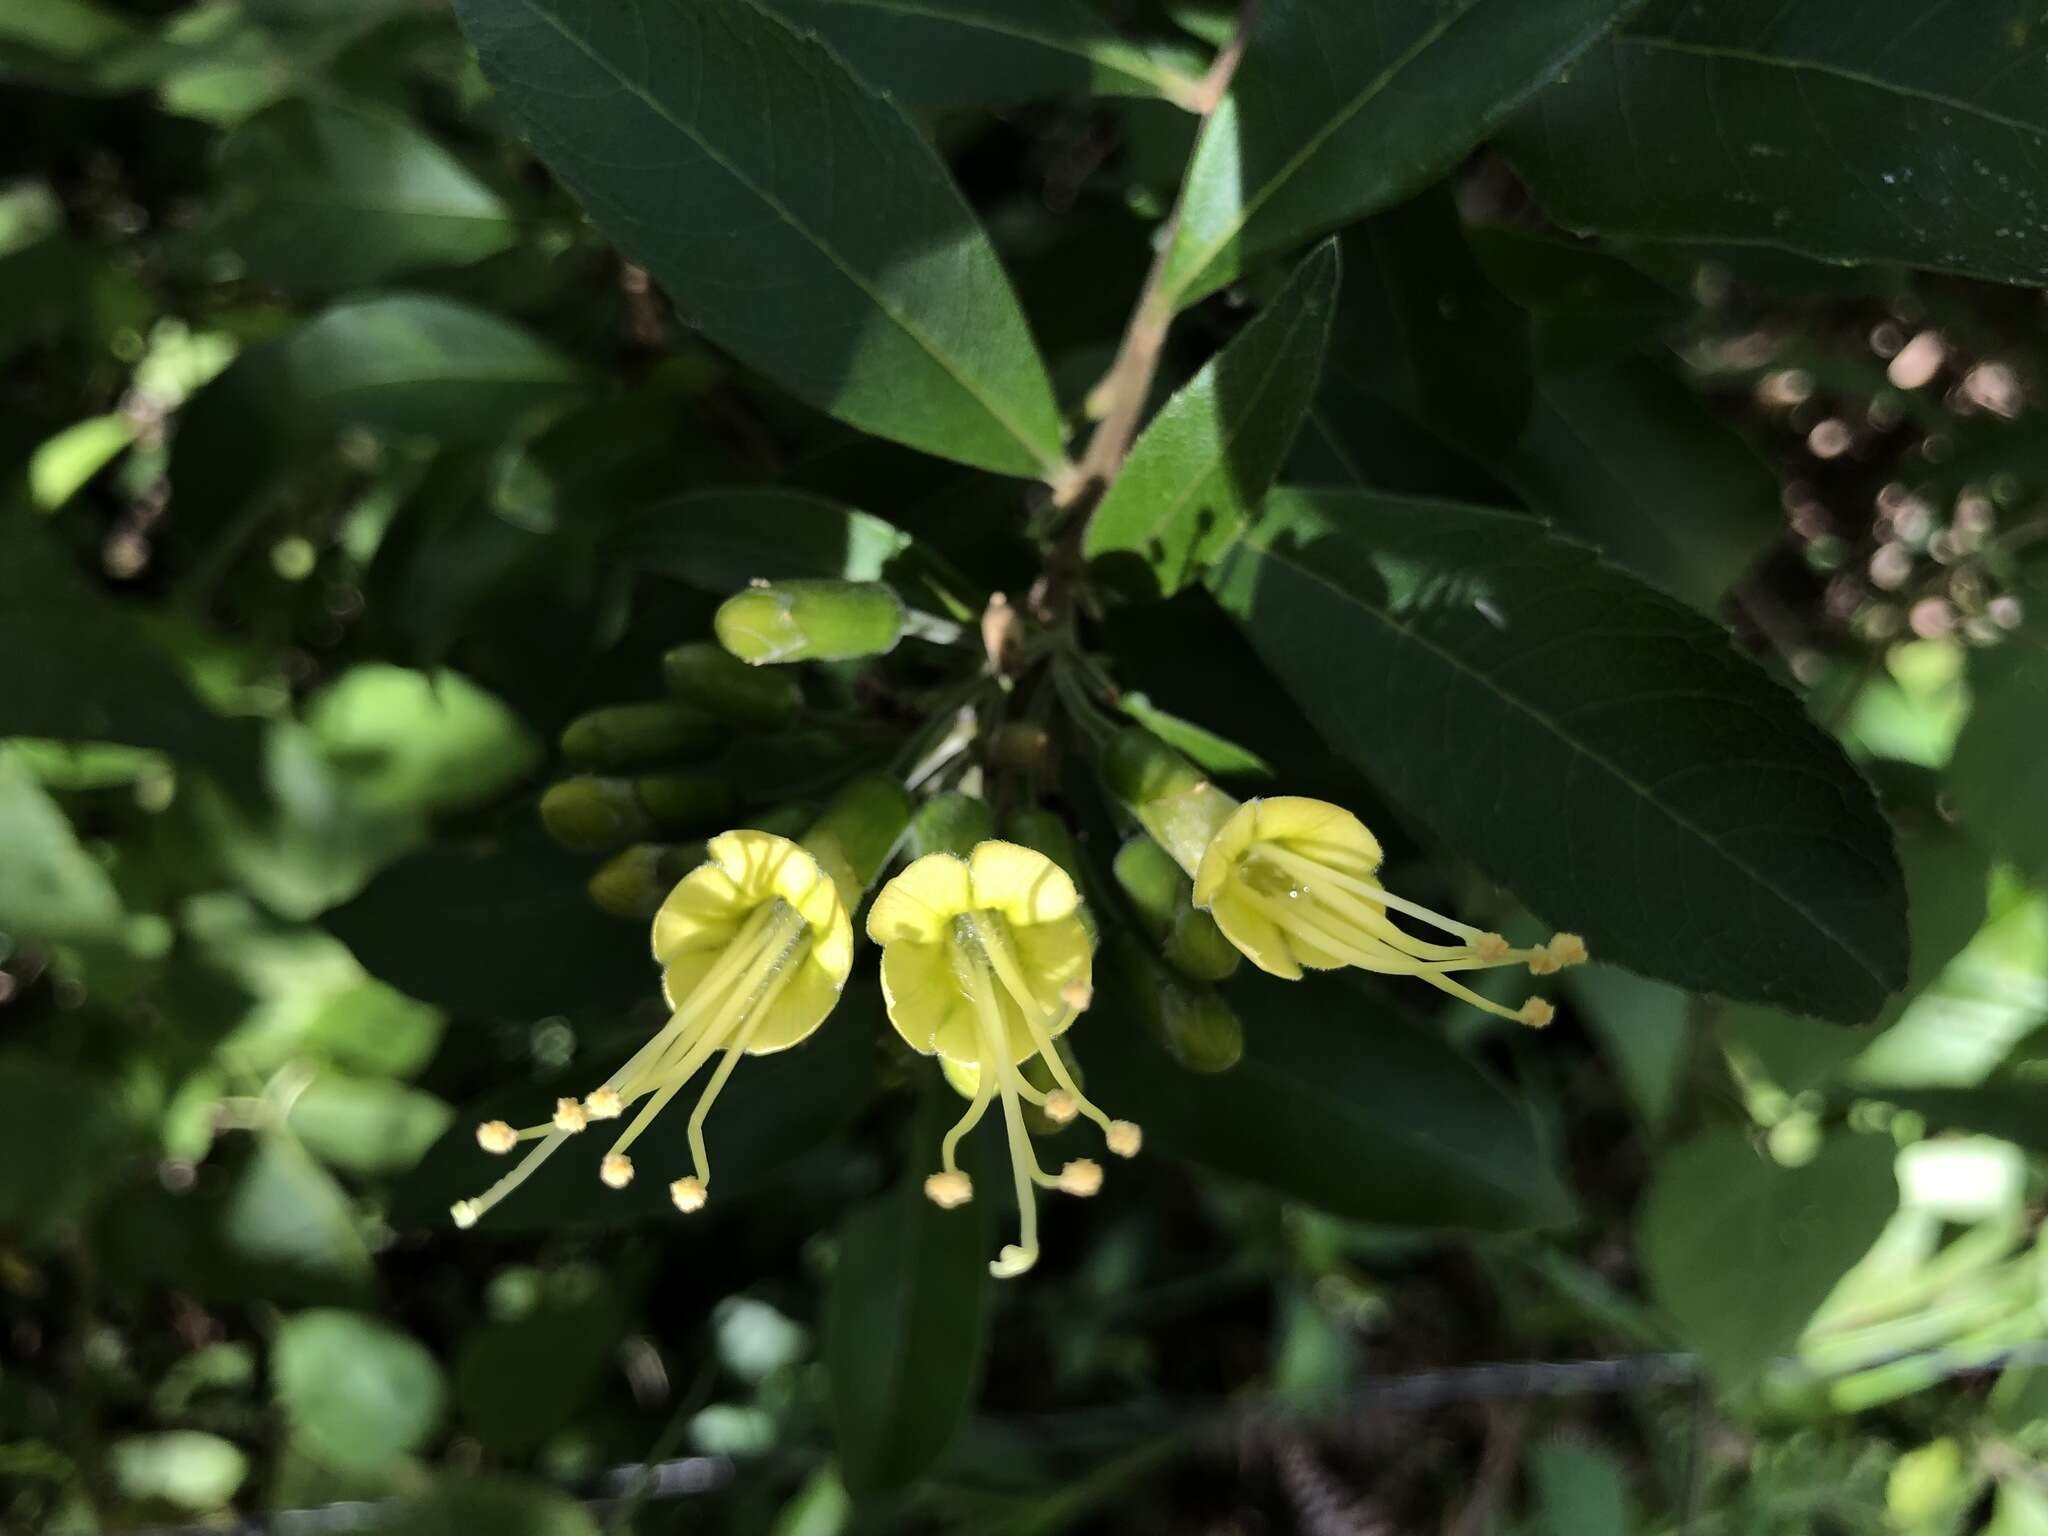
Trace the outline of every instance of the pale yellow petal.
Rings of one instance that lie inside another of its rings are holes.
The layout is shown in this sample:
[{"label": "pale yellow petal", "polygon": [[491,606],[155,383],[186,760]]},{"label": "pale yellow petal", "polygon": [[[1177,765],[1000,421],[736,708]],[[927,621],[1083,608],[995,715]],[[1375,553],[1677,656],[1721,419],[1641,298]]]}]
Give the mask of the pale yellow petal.
[{"label": "pale yellow petal", "polygon": [[708,861],[686,876],[669,894],[653,920],[651,942],[654,959],[666,966],[685,951],[720,948],[730,940],[753,906],[720,865]]},{"label": "pale yellow petal", "polygon": [[1079,905],[1079,896],[1071,878],[1043,853],[1015,843],[993,840],[980,843],[971,853],[969,864],[975,906],[1000,912],[1017,928],[1069,918]]},{"label": "pale yellow petal", "polygon": [[1056,921],[1012,930],[1020,962],[1033,994],[1041,1000],[1046,1032],[1056,1035],[1070,1026],[1076,1014],[1065,1004],[1064,996],[1075,983],[1084,989],[1092,987],[1093,946],[1086,927],[1077,914]]},{"label": "pale yellow petal", "polygon": [[1247,803],[1255,818],[1255,839],[1275,842],[1349,876],[1370,876],[1378,869],[1383,855],[1376,838],[1355,815],[1331,803],[1307,797],[1275,796]]},{"label": "pale yellow petal", "polygon": [[978,1091],[980,1082],[980,1067],[976,1064],[958,1061],[948,1057],[941,1057],[942,1074],[949,1085],[963,1098],[972,1100]]},{"label": "pale yellow petal", "polygon": [[1225,821],[1208,843],[1195,874],[1193,901],[1199,907],[1210,908],[1256,837],[1260,801],[1254,800],[1242,805]]},{"label": "pale yellow petal", "polygon": [[866,926],[869,939],[886,947],[903,940],[936,945],[948,936],[952,919],[971,908],[973,898],[967,863],[950,854],[934,853],[915,860],[884,886],[869,910]]},{"label": "pale yellow petal", "polygon": [[882,987],[888,1016],[902,1038],[916,1051],[929,1055],[937,1049],[937,1037],[963,1020],[970,1039],[974,1028],[974,1014],[970,1001],[961,993],[946,945],[901,939],[884,947],[880,967]]},{"label": "pale yellow petal", "polygon": [[1284,979],[1300,979],[1301,969],[1287,938],[1280,928],[1252,906],[1249,900],[1230,883],[1225,883],[1208,908],[1226,938],[1259,968]]},{"label": "pale yellow petal", "polygon": [[797,972],[775,998],[765,1015],[756,1023],[748,1045],[748,1054],[761,1055],[783,1050],[804,1040],[821,1025],[839,1001],[845,973],[834,975],[816,959],[815,952],[801,961]]}]

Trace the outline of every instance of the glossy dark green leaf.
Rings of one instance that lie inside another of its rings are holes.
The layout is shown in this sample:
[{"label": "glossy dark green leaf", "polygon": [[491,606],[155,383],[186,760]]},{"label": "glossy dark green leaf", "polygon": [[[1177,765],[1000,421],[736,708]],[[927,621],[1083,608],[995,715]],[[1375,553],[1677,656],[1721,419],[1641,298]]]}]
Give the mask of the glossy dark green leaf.
[{"label": "glossy dark green leaf", "polygon": [[1973,709],[1958,738],[1948,774],[1949,789],[1967,832],[2035,878],[2048,877],[2048,809],[2039,792],[2041,767],[2048,758],[2048,645],[2036,631],[2027,631],[2004,644],[1972,655],[1969,673]]},{"label": "glossy dark green leaf", "polygon": [[1527,518],[1454,506],[1338,492],[1278,491],[1269,496],[1257,527],[1212,570],[1211,588],[1326,738],[1421,820],[1556,926],[1584,933],[1596,957],[1688,988],[1783,1005],[1848,1023],[1870,1018],[1904,979],[1907,944],[1901,881],[1889,833],[1870,790],[1831,740],[1715,626]]},{"label": "glossy dark green leaf", "polygon": [[1334,314],[1341,264],[1333,240],[1313,251],[1260,314],[1163,407],[1136,442],[1088,525],[1084,551],[1089,558],[1134,557],[1144,562],[1159,592],[1169,595],[1198,577],[1208,561],[1237,535],[1287,458],[1314,394]]},{"label": "glossy dark green leaf", "polygon": [[1740,1129],[1710,1131],[1670,1153],[1657,1173],[1641,1213],[1637,1240],[1652,1297],[1675,1319],[1685,1342],[1702,1354],[1718,1382],[1731,1388],[1749,1382],[1773,1358],[1790,1349],[1802,1328],[1842,1275],[1870,1248],[1898,1204],[1893,1144],[1885,1137],[1842,1135],[1829,1138],[1811,1163],[1793,1170],[1770,1162]]},{"label": "glossy dark green leaf", "polygon": [[1967,1131],[2008,1141],[2034,1152],[2048,1152],[2048,1081],[2033,1075],[2007,1075],[1971,1087],[1875,1088],[1870,1095],[1924,1117],[1929,1131]]},{"label": "glossy dark green leaf", "polygon": [[156,647],[116,599],[91,583],[42,528],[22,517],[0,517],[0,671],[8,680],[0,696],[0,734],[121,743],[165,751],[178,759],[211,769],[238,786],[255,783],[258,737],[253,725],[222,719],[203,706],[169,657]]},{"label": "glossy dark green leaf", "polygon": [[591,862],[560,849],[544,836],[536,818],[486,846],[430,848],[388,867],[358,896],[325,914],[324,923],[372,974],[409,995],[461,1017],[533,1018],[629,1002],[659,991],[645,929],[602,913],[583,890]]},{"label": "glossy dark green leaf", "polygon": [[[850,1211],[840,1225],[838,1256],[824,1310],[824,1356],[830,1380],[835,1444],[844,1485],[860,1499],[909,1485],[945,1452],[971,1407],[982,1361],[990,1294],[990,1191],[958,1210],[942,1210],[922,1193],[923,1163],[914,1163],[898,1188]],[[915,1124],[926,1134],[912,1137],[913,1146],[926,1155],[944,1128],[949,1108],[934,1085]]]},{"label": "glossy dark green leaf", "polygon": [[[705,1126],[707,1150],[713,1172],[712,1201],[696,1221],[716,1220],[721,1211],[765,1189],[793,1161],[843,1132],[869,1107],[875,1088],[874,1041],[881,1025],[879,991],[871,977],[855,976],[827,1024],[798,1047],[741,1062]],[[631,1153],[641,1175],[623,1191],[609,1190],[598,1181],[598,1164],[613,1138],[602,1125],[567,1144],[516,1193],[486,1215],[470,1240],[566,1227],[614,1226],[678,1220],[665,1185],[692,1167],[687,1132],[689,1093],[653,1121]],[[506,1171],[506,1163],[479,1150],[474,1127],[497,1117],[518,1125],[537,1123],[551,1110],[557,1096],[587,1094],[619,1061],[595,1060],[542,1080],[521,1081],[495,1090],[459,1110],[454,1125],[400,1188],[393,1219],[406,1226],[447,1227],[451,1203],[477,1195]]]},{"label": "glossy dark green leaf", "polygon": [[1635,1109],[1651,1132],[1662,1132],[1676,1105],[1682,1076],[1693,1047],[1692,1001],[1683,990],[1606,966],[1596,965],[1571,972],[1566,983],[1573,1003],[1620,1078]]},{"label": "glossy dark green leaf", "polygon": [[1549,214],[1571,229],[1662,238],[1770,244],[1827,260],[1900,262],[2031,284],[2048,279],[2048,198],[2039,177],[2048,138],[2048,63],[2038,10],[2021,0],[1954,6],[1935,0],[1892,0],[1847,8],[1831,0],[1654,0],[1613,38],[1581,59],[1567,80],[1545,92],[1503,133],[1502,144]]},{"label": "glossy dark green leaf", "polygon": [[1778,479],[1758,454],[1665,369],[1646,360],[1539,378],[1527,432],[1501,470],[1530,507],[1600,548],[1617,562],[1701,610],[1712,611],[1784,527]]},{"label": "glossy dark green leaf", "polygon": [[1110,1113],[1138,1121],[1146,1133],[1146,1152],[1181,1157],[1255,1182],[1333,1214],[1404,1226],[1498,1231],[1563,1224],[1574,1209],[1522,1106],[1436,1033],[1410,1021],[1345,978],[1321,977],[1288,985],[1248,970],[1223,988],[1244,1025],[1244,1057],[1227,1073],[1203,1076],[1182,1069],[1105,999],[1101,1025],[1076,1040],[1090,1095]]},{"label": "glossy dark green leaf", "polygon": [[240,126],[222,145],[220,170],[230,195],[222,234],[258,275],[287,289],[325,291],[381,284],[423,269],[471,263],[509,247],[516,227],[505,203],[454,157],[401,116],[379,106],[335,98],[284,101]]},{"label": "glossy dark green leaf", "polygon": [[1370,8],[1342,0],[1265,0],[1227,100],[1205,126],[1189,169],[1181,220],[1167,274],[1166,290],[1184,304],[1236,278],[1258,258],[1392,204],[1447,170],[1517,106],[1630,11],[1637,0],[1556,0],[1533,6],[1510,0],[1393,0]]},{"label": "glossy dark green leaf", "polygon": [[27,940],[106,944],[118,941],[125,918],[121,900],[106,870],[84,849],[63,811],[38,782],[21,753],[0,744],[0,850],[0,931],[16,942]]},{"label": "glossy dark green leaf", "polygon": [[911,537],[880,518],[817,495],[771,487],[737,487],[696,492],[658,502],[621,521],[611,547],[616,555],[636,567],[672,577],[716,594],[731,593],[757,579],[830,578],[876,582],[912,545]]},{"label": "glossy dark green leaf", "polygon": [[741,0],[707,4],[657,0],[626,9],[603,0],[464,0],[456,7],[494,85],[541,156],[628,256],[648,267],[702,332],[806,401],[865,430],[998,472],[1035,476],[1061,463],[1061,428],[1046,372],[987,238],[930,147],[895,106],[860,84],[825,46]]},{"label": "glossy dark green leaf", "polygon": [[386,1470],[400,1457],[420,1447],[437,1426],[446,1400],[446,1386],[436,1359],[418,1341],[367,1315],[339,1310],[319,1309],[297,1313],[281,1323],[271,1349],[271,1372],[275,1390],[296,1438],[319,1460],[342,1470],[372,1473]]},{"label": "glossy dark green leaf", "polygon": [[969,106],[1064,95],[1175,97],[1196,87],[1200,61],[1162,61],[1124,39],[1100,14],[1078,0],[765,0],[766,7],[800,29],[814,29],[866,80],[908,106],[918,108]]},{"label": "glossy dark green leaf", "polygon": [[[538,1293],[530,1310],[481,1322],[464,1335],[454,1358],[454,1402],[464,1427],[499,1454],[518,1455],[530,1452],[581,1414],[614,1365],[617,1348],[628,1327],[628,1317],[614,1288],[594,1266],[574,1266],[533,1278]],[[536,1381],[549,1384],[545,1393],[531,1390]]]},{"label": "glossy dark green leaf", "polygon": [[1667,286],[1636,265],[1593,245],[1533,235],[1499,225],[1467,231],[1470,248],[1485,274],[1500,291],[1529,314],[1536,367],[1546,374],[1562,374],[1640,354],[1651,340],[1693,309],[1695,301],[1681,288]]}]

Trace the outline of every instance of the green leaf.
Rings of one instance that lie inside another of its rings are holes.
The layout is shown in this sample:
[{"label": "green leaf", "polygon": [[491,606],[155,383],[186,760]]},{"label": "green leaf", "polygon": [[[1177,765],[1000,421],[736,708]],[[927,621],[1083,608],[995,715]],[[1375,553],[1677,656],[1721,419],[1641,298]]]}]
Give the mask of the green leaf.
[{"label": "green leaf", "polygon": [[[839,1252],[824,1310],[824,1358],[829,1373],[836,1453],[845,1487],[858,1499],[903,1489],[936,1462],[951,1443],[970,1409],[981,1367],[991,1286],[988,1197],[947,1212],[924,1197],[921,1161],[889,1195],[851,1209],[839,1228]],[[947,1119],[939,1088],[928,1088],[911,1143],[921,1149],[938,1138]]]},{"label": "green leaf", "polygon": [[2024,632],[2004,644],[1973,653],[1968,671],[1973,708],[1957,739],[1947,779],[1964,829],[2036,880],[2048,880],[2048,813],[2039,796],[2040,766],[2048,757],[2048,646],[2033,632]]},{"label": "green leaf", "polygon": [[1368,8],[1341,0],[1265,0],[1225,104],[1206,122],[1188,171],[1181,218],[1166,274],[1165,291],[1183,305],[1241,276],[1256,259],[1397,202],[1454,165],[1505,116],[1614,25],[1637,0],[1554,0],[1535,7],[1512,0],[1398,0]]},{"label": "green leaf", "polygon": [[557,847],[541,832],[536,818],[495,842],[481,846],[433,847],[390,866],[353,899],[325,914],[323,922],[372,974],[410,996],[461,1017],[525,1019],[623,1003],[658,992],[658,973],[648,956],[646,932],[599,911],[584,892],[591,864]]},{"label": "green leaf", "polygon": [[1625,1472],[1615,1458],[1592,1444],[1554,1435],[1535,1446],[1529,1454],[1529,1472],[1535,1495],[1537,1536],[1632,1536]]},{"label": "green leaf", "polygon": [[1599,547],[1618,563],[1699,609],[1711,612],[1783,529],[1780,487],[1771,469],[1748,444],[1665,369],[1648,361],[1630,361],[1537,379],[1535,403],[1526,433],[1502,472],[1529,507]]},{"label": "green leaf", "polygon": [[1773,1003],[1850,1023],[1871,1017],[1904,978],[1907,947],[1902,886],[1888,830],[1868,786],[1801,708],[1708,622],[1524,517],[1368,494],[1275,491],[1251,535],[1221,558],[1210,579],[1218,598],[1328,740],[1436,832],[1555,925],[1585,934],[1594,956],[1696,990]]},{"label": "green leaf", "polygon": [[981,105],[1066,95],[1182,97],[1198,83],[1123,40],[1104,18],[1077,0],[763,0],[767,8],[798,29],[815,31],[865,79],[908,107],[925,109]]},{"label": "green leaf", "polygon": [[[874,1039],[882,1026],[880,998],[871,978],[855,978],[828,1022],[800,1047],[742,1061],[705,1127],[706,1149],[715,1176],[709,1218],[766,1188],[794,1160],[844,1132],[868,1108],[875,1087]],[[598,1182],[598,1163],[614,1138],[599,1131],[572,1139],[511,1196],[485,1216],[472,1238],[573,1227],[619,1226],[676,1219],[665,1184],[692,1166],[687,1136],[688,1104],[680,1101],[655,1119],[633,1148],[633,1160],[645,1172],[623,1191],[608,1190]],[[401,1187],[392,1219],[400,1224],[446,1226],[453,1202],[477,1195],[506,1171],[504,1163],[481,1152],[474,1137],[477,1123],[498,1117],[519,1126],[543,1120],[559,1095],[585,1095],[624,1057],[623,1049],[615,1057],[495,1090],[459,1111],[454,1125]],[[652,988],[653,970],[644,959],[639,963]]]},{"label": "green leaf", "polygon": [[329,1309],[299,1312],[281,1323],[272,1346],[271,1367],[274,1388],[295,1436],[316,1458],[342,1471],[379,1473],[424,1444],[440,1422],[446,1394],[441,1370],[431,1353],[411,1337],[363,1314]]},{"label": "green leaf", "polygon": [[258,738],[251,724],[220,719],[202,705],[170,659],[149,640],[121,605],[88,580],[39,526],[24,519],[0,516],[0,543],[8,554],[0,563],[0,671],[9,681],[0,696],[0,736],[28,736],[117,743],[158,749],[218,773],[238,786],[255,783]]},{"label": "green leaf", "polygon": [[[529,1454],[578,1417],[611,1370],[629,1321],[618,1297],[601,1272],[590,1266],[573,1266],[542,1277],[536,1276],[535,1304],[523,1314],[484,1321],[464,1335],[454,1361],[455,1404],[463,1426],[501,1455]],[[533,1391],[535,1383],[546,1383],[546,1391]]]},{"label": "green leaf", "polygon": [[[1521,1105],[1439,1036],[1379,1003],[1348,979],[1320,977],[1289,985],[1242,973],[1223,989],[1245,1026],[1245,1054],[1237,1068],[1213,1077],[1179,1069],[1136,1027],[1102,1027],[1076,1041],[1091,1096],[1110,1113],[1138,1121],[1145,1129],[1147,1150],[1182,1157],[1255,1182],[1340,1216],[1412,1227],[1505,1230],[1564,1224],[1574,1209]],[[1104,1007],[1106,1023],[1124,1010]]]},{"label": "green leaf", "polygon": [[246,1479],[249,1469],[247,1457],[236,1445],[215,1435],[191,1429],[125,1437],[107,1448],[108,1469],[125,1498],[135,1501],[162,1501],[193,1510],[210,1510],[227,1503]]},{"label": "green leaf", "polygon": [[330,97],[282,102],[242,124],[222,145],[219,173],[230,192],[222,234],[260,277],[290,290],[327,291],[376,285],[428,268],[466,265],[510,247],[516,227],[505,204],[455,158],[401,116],[376,105]]},{"label": "green leaf", "polygon": [[81,1217],[101,1192],[121,1176],[123,1155],[131,1138],[115,1084],[18,1049],[0,1056],[0,1098],[10,1109],[0,1120],[0,1229],[15,1235],[32,1250],[39,1250],[57,1236],[62,1226]]},{"label": "green leaf", "polygon": [[705,490],[667,499],[635,512],[620,523],[612,545],[615,554],[635,567],[672,577],[712,593],[727,594],[757,579],[840,578],[857,581],[883,580],[892,565],[912,547],[911,537],[880,518],[817,495],[768,487]]},{"label": "green leaf", "polygon": [[263,1136],[217,1211],[217,1243],[232,1266],[221,1271],[230,1291],[280,1300],[337,1297],[357,1293],[370,1279],[373,1263],[345,1191],[294,1142],[282,1136]]},{"label": "green leaf", "polygon": [[2048,1152],[2048,1082],[2034,1075],[2004,1075],[1971,1087],[1875,1088],[1867,1095],[1924,1117],[1930,1131],[1948,1130],[1970,1132],[1997,1138],[2034,1152]]},{"label": "green leaf", "polygon": [[0,931],[14,941],[38,939],[63,943],[113,943],[119,940],[125,917],[120,899],[106,871],[83,849],[64,813],[39,784],[20,753],[0,743],[0,849],[6,849],[0,864]]},{"label": "green leaf", "polygon": [[1785,1169],[1763,1158],[1740,1129],[1725,1128],[1706,1133],[1668,1155],[1643,1203],[1638,1242],[1651,1294],[1675,1319],[1685,1341],[1701,1353],[1718,1382],[1732,1388],[1752,1380],[1772,1358],[1787,1350],[1838,1280],[1869,1249],[1898,1205],[1892,1145],[1886,1137],[1838,1136],[1827,1141],[1811,1164]]},{"label": "green leaf", "polygon": [[446,1536],[453,1532],[489,1532],[493,1536],[600,1536],[600,1526],[591,1513],[573,1499],[540,1484],[506,1479],[469,1481],[448,1477],[428,1495],[404,1503],[390,1522],[379,1527],[384,1536]]},{"label": "green leaf", "polygon": [[1691,1000],[1683,990],[1603,965],[1595,965],[1571,972],[1566,982],[1574,1004],[1623,1082],[1631,1102],[1651,1131],[1661,1133],[1673,1113],[1694,1040]]},{"label": "green leaf", "polygon": [[1128,554],[1142,558],[1160,592],[1169,595],[1185,585],[1240,531],[1287,458],[1314,395],[1335,307],[1340,267],[1336,242],[1327,240],[1303,261],[1269,305],[1161,409],[1136,442],[1088,525],[1084,553],[1091,559]]},{"label": "green leaf", "polygon": [[544,160],[628,256],[649,269],[705,335],[806,401],[864,430],[1004,474],[1041,475],[1062,463],[1060,422],[1044,367],[989,241],[931,149],[897,108],[858,82],[825,46],[745,3],[696,4],[662,0],[631,9],[579,0],[461,0],[456,9],[505,103]]},{"label": "green leaf", "polygon": [[1685,0],[1655,0],[1618,35],[1591,53],[1505,130],[1501,144],[1552,218],[1574,230],[1660,238],[1769,244],[1838,262],[1901,262],[2033,285],[2048,279],[2048,210],[2038,185],[2048,137],[2048,66],[2038,11],[2014,1],[1958,7],[1931,0],[1887,0],[1848,9],[1830,0],[1701,5]]},{"label": "green leaf", "polygon": [[383,1078],[353,1078],[330,1072],[318,1076],[292,1100],[287,1126],[314,1155],[330,1166],[365,1175],[386,1175],[406,1172],[447,1129],[453,1114],[444,1102],[428,1093]]},{"label": "green leaf", "polygon": [[1660,283],[1639,267],[1594,246],[1537,236],[1498,225],[1466,231],[1472,253],[1493,285],[1529,314],[1536,368],[1551,375],[1619,361],[1642,352],[1646,343],[1694,309],[1691,295]]}]

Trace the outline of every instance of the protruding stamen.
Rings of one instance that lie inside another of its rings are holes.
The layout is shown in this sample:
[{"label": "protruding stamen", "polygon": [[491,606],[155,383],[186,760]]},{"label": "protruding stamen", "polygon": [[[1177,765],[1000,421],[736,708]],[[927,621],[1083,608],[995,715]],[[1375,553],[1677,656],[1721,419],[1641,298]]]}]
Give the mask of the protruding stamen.
[{"label": "protruding stamen", "polygon": [[581,1103],[575,1098],[563,1097],[558,1099],[552,1118],[552,1124],[559,1131],[572,1134],[581,1132],[588,1125],[588,1117]]},{"label": "protruding stamen", "polygon": [[1542,1028],[1548,1026],[1553,1020],[1555,1011],[1552,1005],[1544,999],[1532,997],[1525,1002],[1514,1018],[1521,1023],[1533,1028]]},{"label": "protruding stamen", "polygon": [[998,1259],[990,1264],[990,1275],[1000,1279],[1014,1278],[1028,1272],[1036,1263],[1038,1251],[1035,1245],[1028,1248],[1021,1245],[1004,1245],[1000,1251]]},{"label": "protruding stamen", "polygon": [[600,1165],[600,1179],[609,1189],[622,1189],[631,1183],[634,1175],[634,1166],[630,1157],[614,1152],[605,1156]]},{"label": "protruding stamen", "polygon": [[1504,936],[1493,931],[1480,934],[1472,943],[1472,951],[1478,959],[1489,964],[1497,963],[1507,958],[1511,948]]},{"label": "protruding stamen", "polygon": [[454,1203],[450,1209],[450,1214],[457,1228],[466,1230],[475,1226],[481,1214],[475,1201],[466,1199]]},{"label": "protruding stamen", "polygon": [[1065,1193],[1084,1198],[1093,1196],[1100,1191],[1103,1181],[1103,1173],[1100,1165],[1090,1159],[1077,1159],[1068,1162],[1060,1170],[1057,1187]]},{"label": "protruding stamen", "polygon": [[583,1108],[589,1120],[607,1120],[619,1118],[625,1108],[622,1096],[615,1088],[605,1087],[591,1092],[583,1101]]},{"label": "protruding stamen", "polygon": [[1076,978],[1065,983],[1061,988],[1060,995],[1062,1002],[1070,1009],[1077,1013],[1087,1010],[1092,1002],[1092,988],[1086,983]]},{"label": "protruding stamen", "polygon": [[972,1200],[973,1189],[970,1177],[956,1168],[929,1175],[924,1184],[924,1193],[931,1202],[943,1209],[956,1209]]},{"label": "protruding stamen", "polygon": [[1586,963],[1589,958],[1589,951],[1582,937],[1574,933],[1560,932],[1553,936],[1546,947],[1551,958],[1560,969]]},{"label": "protruding stamen", "polygon": [[477,1125],[476,1136],[479,1146],[486,1152],[499,1155],[509,1153],[518,1143],[518,1132],[508,1123],[501,1120],[493,1120]]},{"label": "protruding stamen", "polygon": [[1111,1122],[1104,1135],[1110,1151],[1116,1155],[1128,1159],[1136,1156],[1142,1147],[1143,1137],[1140,1126],[1128,1120],[1116,1120]]},{"label": "protruding stamen", "polygon": [[688,1215],[703,1209],[708,1197],[706,1187],[700,1179],[692,1176],[677,1179],[670,1184],[669,1191],[672,1202],[678,1211]]},{"label": "protruding stamen", "polygon": [[1079,1113],[1079,1104],[1075,1095],[1063,1089],[1056,1089],[1046,1095],[1042,1107],[1047,1118],[1057,1125],[1064,1125],[1072,1121]]}]

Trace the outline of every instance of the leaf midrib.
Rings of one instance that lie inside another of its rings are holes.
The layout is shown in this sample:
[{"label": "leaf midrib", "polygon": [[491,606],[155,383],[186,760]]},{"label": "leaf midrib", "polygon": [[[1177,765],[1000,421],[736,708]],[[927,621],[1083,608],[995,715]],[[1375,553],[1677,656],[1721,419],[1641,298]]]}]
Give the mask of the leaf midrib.
[{"label": "leaf midrib", "polygon": [[889,301],[861,274],[840,258],[836,251],[773,194],[750,179],[687,123],[630,79],[537,0],[522,0],[523,6],[612,79],[621,90],[641,101],[650,111],[696,145],[697,149],[779,218],[875,304],[876,308],[938,365],[984,413],[1044,469],[1051,469],[1060,456],[1043,452],[1023,430],[908,317]]},{"label": "leaf midrib", "polygon": [[1178,78],[1154,63],[1139,50],[1113,40],[1109,46],[1076,42],[977,14],[965,15],[906,0],[825,0],[843,9],[868,9],[917,18],[1016,39],[1120,73],[1146,84],[1163,97]]},{"label": "leaf midrib", "polygon": [[1706,831],[1602,753],[1591,747],[1547,714],[1505,690],[1489,676],[1397,620],[1390,612],[1369,602],[1310,567],[1255,542],[1247,541],[1244,547],[1301,576],[1378,620],[1383,626],[1482,686],[1505,704],[1529,718],[1575,752],[1625,786],[1642,802],[1658,810],[1675,826],[1720,857],[1744,877],[1808,923],[1860,967],[1886,994],[1892,990],[1883,973],[1855,946],[1809,908],[1751,865],[1708,835]]}]

